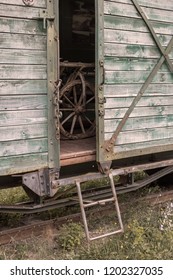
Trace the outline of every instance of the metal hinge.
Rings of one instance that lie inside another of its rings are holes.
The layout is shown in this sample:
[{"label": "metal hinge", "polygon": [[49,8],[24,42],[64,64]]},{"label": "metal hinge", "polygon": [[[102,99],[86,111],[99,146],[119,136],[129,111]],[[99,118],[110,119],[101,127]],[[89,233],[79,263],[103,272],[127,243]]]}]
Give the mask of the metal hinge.
[{"label": "metal hinge", "polygon": [[100,117],[104,117],[105,113],[105,109],[103,108],[101,108],[101,110],[100,108],[98,112],[99,116]]},{"label": "metal hinge", "polygon": [[99,104],[103,104],[106,103],[106,98],[104,97],[99,97]]}]

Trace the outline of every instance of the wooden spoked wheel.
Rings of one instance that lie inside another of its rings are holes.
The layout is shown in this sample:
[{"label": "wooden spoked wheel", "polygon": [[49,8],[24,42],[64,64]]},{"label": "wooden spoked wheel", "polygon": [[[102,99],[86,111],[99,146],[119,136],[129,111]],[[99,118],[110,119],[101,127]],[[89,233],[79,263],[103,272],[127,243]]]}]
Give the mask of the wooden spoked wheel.
[{"label": "wooden spoked wheel", "polygon": [[94,135],[95,133],[95,96],[94,89],[90,83],[79,78],[80,79],[73,80],[62,87],[60,91],[60,111],[62,112],[62,116],[60,122],[60,127],[61,135],[69,139],[82,139],[90,137]]}]

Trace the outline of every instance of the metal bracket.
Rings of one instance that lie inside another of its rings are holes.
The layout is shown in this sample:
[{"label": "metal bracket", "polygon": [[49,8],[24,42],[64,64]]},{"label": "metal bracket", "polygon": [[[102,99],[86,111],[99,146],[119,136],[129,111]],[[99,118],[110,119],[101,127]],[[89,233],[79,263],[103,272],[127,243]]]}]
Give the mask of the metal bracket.
[{"label": "metal bracket", "polygon": [[55,182],[59,177],[59,171],[54,169],[50,169],[46,168],[41,170],[29,173],[22,175],[22,184],[28,188],[40,197],[53,197],[57,191],[57,189],[52,182]]},{"label": "metal bracket", "polygon": [[106,103],[106,98],[104,97],[99,97],[99,104],[103,104]]},{"label": "metal bracket", "polygon": [[47,20],[54,20],[55,19],[55,15],[49,12],[50,11],[46,9],[42,10],[44,9],[40,10],[39,17],[40,15],[40,19],[43,19],[43,28],[46,29],[46,24]]},{"label": "metal bracket", "polygon": [[103,174],[108,174],[108,173],[110,170],[112,163],[112,161],[106,161],[104,162],[100,162],[96,163],[98,164],[98,170]]},{"label": "metal bracket", "polygon": [[103,107],[101,110],[100,108],[98,112],[99,116],[100,117],[102,117],[100,118],[104,117],[105,113],[105,111]]}]

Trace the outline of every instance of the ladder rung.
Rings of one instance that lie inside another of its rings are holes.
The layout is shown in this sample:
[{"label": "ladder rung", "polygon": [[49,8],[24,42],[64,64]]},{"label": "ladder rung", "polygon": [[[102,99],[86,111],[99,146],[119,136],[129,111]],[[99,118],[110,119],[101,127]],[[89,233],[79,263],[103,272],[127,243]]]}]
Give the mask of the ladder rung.
[{"label": "ladder rung", "polygon": [[123,229],[122,229],[115,231],[111,232],[101,235],[97,236],[92,238],[93,237],[90,237],[90,241],[96,240],[102,238],[106,237],[120,233],[123,233]]},{"label": "ladder rung", "polygon": [[112,198],[96,201],[90,202],[92,203],[85,204],[83,205],[84,207],[85,208],[97,205],[105,205],[105,203],[115,201],[115,198],[113,197]]}]

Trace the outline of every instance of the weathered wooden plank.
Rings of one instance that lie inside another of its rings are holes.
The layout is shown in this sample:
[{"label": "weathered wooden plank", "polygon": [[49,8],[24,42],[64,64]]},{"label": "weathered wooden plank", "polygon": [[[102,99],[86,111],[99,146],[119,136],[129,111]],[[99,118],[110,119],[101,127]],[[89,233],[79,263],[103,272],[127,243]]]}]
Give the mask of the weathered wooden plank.
[{"label": "weathered wooden plank", "polygon": [[31,20],[12,18],[0,18],[0,32],[7,33],[15,33],[26,34],[30,34],[45,35],[46,33],[46,29],[43,29],[43,24],[41,20]]},{"label": "weathered wooden plank", "polygon": [[[138,58],[140,59],[124,58],[106,57],[105,56],[104,66],[105,70],[110,71],[151,71],[157,63],[158,61],[158,59],[144,59]],[[163,72],[170,72],[170,70],[168,68],[166,63],[165,63],[161,66],[160,71]]]},{"label": "weathered wooden plank", "polygon": [[[149,33],[136,32],[136,30],[132,31],[118,30],[109,29],[105,29],[104,38],[104,42],[107,43],[112,43],[131,44],[140,45],[155,46],[156,44],[151,34]],[[158,38],[162,46],[167,46],[171,39],[171,36],[169,35],[158,35]]]},{"label": "weathered wooden plank", "polygon": [[47,62],[46,51],[36,50],[25,50],[7,49],[1,49],[0,54],[0,63],[5,64],[19,64],[38,65],[46,65]]},{"label": "weathered wooden plank", "polygon": [[104,1],[104,14],[110,15],[123,16],[135,18],[140,18],[140,17],[137,11],[133,5],[129,4],[119,3],[112,1]]},{"label": "weathered wooden plank", "polygon": [[0,47],[1,49],[5,48],[10,49],[19,49],[38,50],[42,50],[46,51],[46,49],[47,41],[46,36],[33,35],[19,34],[5,33],[1,33],[0,36]]},{"label": "weathered wooden plank", "polygon": [[[134,6],[131,0],[112,0],[104,2],[104,49],[105,59],[104,61],[105,75],[104,96],[106,97],[104,123],[105,140],[109,140],[137,94],[151,72],[161,55],[159,50],[146,25]],[[134,109],[118,136],[114,149],[115,154],[120,153],[157,146],[164,146],[173,144],[173,76],[168,70],[167,65],[164,64],[145,93]],[[166,1],[165,6],[161,1],[155,0],[151,1],[147,0],[138,0],[138,2],[149,19],[153,27],[162,46],[166,47],[172,37],[173,25],[172,10],[173,12],[173,1]],[[173,51],[171,51],[170,58],[173,59]]]},{"label": "weathered wooden plank", "polygon": [[[40,95],[47,94],[47,81],[45,80],[0,80],[0,96],[7,95],[7,96],[12,95],[21,95],[33,94]],[[2,98],[1,101],[2,103]],[[4,104],[5,106],[5,103]],[[2,108],[1,109],[2,111]]]},{"label": "weathered wooden plank", "polygon": [[[106,29],[127,30],[132,31],[136,30],[136,32],[140,32],[149,33],[149,30],[145,23],[142,19],[129,18],[117,16],[105,15],[104,20],[104,25],[105,29]],[[159,22],[154,21],[150,21],[152,26],[156,33],[156,34],[171,35],[173,34],[173,24],[169,23]]]},{"label": "weathered wooden plank", "polygon": [[[124,126],[123,125],[122,131],[130,131],[135,130],[137,131],[142,129],[157,128],[162,127],[160,128],[167,127],[173,127],[173,115],[162,116],[160,115],[158,116],[146,116],[142,118],[129,118]],[[104,123],[105,129],[105,133],[114,133],[117,127],[121,120],[122,119],[112,119],[110,120],[105,120]]]},{"label": "weathered wooden plank", "polygon": [[[128,144],[135,143],[139,143],[147,141],[163,140],[164,139],[173,138],[173,127],[164,127],[162,128],[154,128],[148,129],[148,128],[141,130],[135,131],[129,131],[121,132],[118,137],[116,143],[116,145]],[[112,134],[113,133],[105,133],[105,140],[109,140],[111,138]]]},{"label": "weathered wooden plank", "polygon": [[25,139],[26,140],[30,139],[47,137],[47,124],[30,124],[30,125],[12,126],[8,126],[8,130],[6,127],[0,127],[0,141],[12,141]]},{"label": "weathered wooden plank", "polygon": [[[135,107],[129,118],[133,118],[137,117],[142,120],[141,121],[142,123],[143,117],[150,116],[164,116],[171,115],[173,112],[173,106],[164,106],[160,105],[162,106],[148,107]],[[123,118],[128,108],[120,108],[116,109],[105,109],[105,120],[117,119]]]},{"label": "weathered wooden plank", "polygon": [[[117,84],[140,83],[144,83],[149,75],[150,75],[151,71],[105,71],[105,83],[108,84]],[[170,73],[162,72],[158,72],[156,76],[154,77],[153,82],[154,83],[173,83],[173,75]]]},{"label": "weathered wooden plank", "polygon": [[[21,0],[0,0],[0,4],[5,4],[19,6],[25,6],[24,2]],[[46,0],[34,0],[33,6],[31,7],[35,7],[46,8],[47,5]]]},{"label": "weathered wooden plank", "polygon": [[[32,19],[40,19],[40,7],[36,8],[37,7],[28,7],[24,5],[23,6],[9,5],[4,4],[0,4],[0,17],[11,17],[15,18]],[[21,1],[20,1],[21,3],[23,2]]]},{"label": "weathered wooden plank", "polygon": [[0,64],[0,79],[16,79],[20,78],[20,80],[24,79],[24,80],[28,79],[34,80],[34,79],[38,80],[41,79],[43,80],[47,78],[47,66],[45,65],[17,65],[11,64],[3,65],[5,64]]},{"label": "weathered wooden plank", "polygon": [[[135,97],[141,88],[142,86],[142,84],[118,84],[114,84],[110,85],[104,85],[104,94],[106,98],[109,97]],[[145,92],[143,96],[166,96],[173,95],[173,84],[150,84],[148,88]]]},{"label": "weathered wooden plank", "polygon": [[[137,105],[137,107],[145,107],[166,106],[173,105],[173,96],[147,96],[143,96],[140,100]],[[134,98],[130,97],[120,98],[113,97],[115,98],[107,98],[106,100],[105,107],[106,109],[117,108],[128,108],[131,104]]]},{"label": "weathered wooden plank", "polygon": [[34,153],[36,154],[31,154],[15,156],[11,157],[1,157],[0,160],[0,174],[1,176],[6,175],[17,174],[21,173],[28,172],[40,169],[48,166],[48,154],[46,153]]},{"label": "weathered wooden plank", "polygon": [[33,124],[40,124],[47,123],[47,110],[28,110],[24,111],[0,111],[0,126],[15,126]]},{"label": "weathered wooden plank", "polygon": [[[166,10],[173,10],[173,4],[172,0],[168,0],[164,2],[164,6],[163,3],[163,2],[159,0],[138,0],[139,5],[142,6],[155,8],[163,10],[165,9]],[[132,1],[130,0],[108,0],[111,2],[129,4],[133,5]]]},{"label": "weathered wooden plank", "polygon": [[[108,15],[114,15],[133,18],[141,18],[141,17],[134,6],[134,5],[129,4],[125,4],[117,2],[109,1],[104,1],[104,13]],[[162,10],[153,8],[149,8],[143,7],[143,10],[149,19],[162,22],[173,22],[172,13],[172,11],[168,10]]]},{"label": "weathered wooden plank", "polygon": [[13,156],[17,155],[21,155],[35,153],[43,153],[48,151],[47,138],[38,138],[40,139],[24,140],[8,142],[1,142],[0,149],[0,157]]},{"label": "weathered wooden plank", "polygon": [[48,157],[47,136],[48,132],[47,123],[47,70],[46,66],[47,62],[47,41],[46,30],[43,29],[43,22],[40,18],[40,10],[46,7],[47,0],[35,0],[33,7],[28,7],[20,0],[0,0],[0,94],[0,175],[11,174],[36,170],[47,166]]},{"label": "weathered wooden plank", "polygon": [[[105,43],[104,46],[105,55],[108,56],[122,57],[137,58],[157,58],[161,57],[160,52],[156,46],[137,45],[133,44],[125,44],[109,43]],[[173,57],[173,51],[171,51],[169,56],[170,56],[171,60]]]},{"label": "weathered wooden plank", "polygon": [[162,150],[162,147],[173,144],[173,138],[165,138],[167,139],[162,139],[151,141],[146,141],[139,143],[133,143],[122,145],[115,145],[113,150],[117,155],[117,153],[130,151],[138,149],[142,149],[156,147],[160,147]]},{"label": "weathered wooden plank", "polygon": [[3,111],[14,110],[12,111],[19,110],[28,110],[43,109],[47,108],[47,96],[40,95],[24,96],[20,95],[22,96],[3,96],[1,97],[0,106],[0,110]]}]

